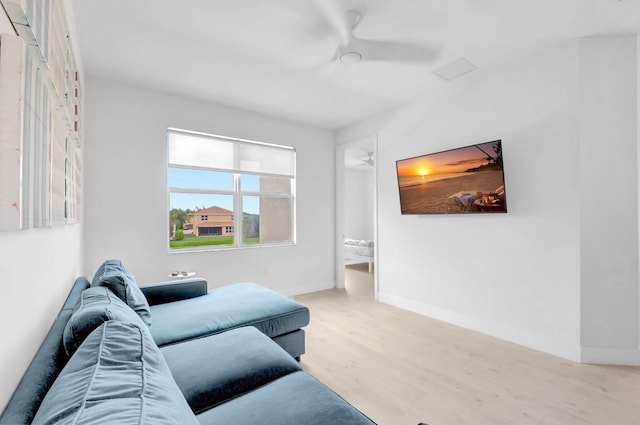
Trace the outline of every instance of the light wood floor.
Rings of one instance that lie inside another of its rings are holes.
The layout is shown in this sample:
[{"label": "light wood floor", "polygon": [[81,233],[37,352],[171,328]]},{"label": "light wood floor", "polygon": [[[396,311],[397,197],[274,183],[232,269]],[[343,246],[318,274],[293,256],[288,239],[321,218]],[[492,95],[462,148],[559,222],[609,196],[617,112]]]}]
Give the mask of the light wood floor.
[{"label": "light wood floor", "polygon": [[575,363],[376,302],[373,298],[373,282],[364,265],[347,267],[346,291],[335,289],[294,297],[311,308],[311,323],[306,329],[307,352],[300,361],[304,369],[326,384],[380,425],[417,425],[420,421],[432,425],[527,425],[531,424],[550,425],[640,425],[640,368],[588,365]]}]

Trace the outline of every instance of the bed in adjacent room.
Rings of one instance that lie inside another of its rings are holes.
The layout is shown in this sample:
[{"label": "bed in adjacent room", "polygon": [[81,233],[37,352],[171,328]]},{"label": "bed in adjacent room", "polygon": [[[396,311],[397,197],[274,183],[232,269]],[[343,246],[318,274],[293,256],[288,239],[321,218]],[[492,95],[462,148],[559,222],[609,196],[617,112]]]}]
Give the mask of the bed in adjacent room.
[{"label": "bed in adjacent room", "polygon": [[371,274],[374,260],[374,241],[348,238],[344,237],[344,255],[345,265],[348,265],[364,263],[368,263],[368,270]]}]

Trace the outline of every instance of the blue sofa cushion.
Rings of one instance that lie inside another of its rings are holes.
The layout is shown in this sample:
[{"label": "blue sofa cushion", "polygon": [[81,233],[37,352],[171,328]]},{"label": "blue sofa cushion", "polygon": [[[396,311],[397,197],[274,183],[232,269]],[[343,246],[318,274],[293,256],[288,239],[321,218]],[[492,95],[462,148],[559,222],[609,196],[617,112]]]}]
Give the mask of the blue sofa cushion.
[{"label": "blue sofa cushion", "polygon": [[161,346],[222,332],[231,329],[246,326],[253,326],[268,336],[273,337],[294,331],[309,324],[309,311],[307,307],[274,291],[253,283],[238,283],[211,290],[207,295],[179,301],[151,306],[154,323],[151,328],[151,332],[157,344]]},{"label": "blue sofa cushion", "polygon": [[332,425],[336,424],[345,425],[376,425],[372,421],[327,387],[305,372],[294,372],[276,380],[251,392],[196,415],[202,425],[228,424],[241,425],[269,424],[288,425]]},{"label": "blue sofa cushion", "polygon": [[64,329],[63,336],[63,344],[67,355],[71,356],[90,333],[104,322],[110,320],[117,320],[135,324],[144,325],[140,317],[127,305],[117,297],[106,287],[99,286],[88,288],[82,292],[80,299]]},{"label": "blue sofa cushion", "polygon": [[179,388],[194,412],[198,413],[274,380],[287,374],[301,370],[300,366],[291,356],[268,337],[253,327],[245,327],[218,334],[160,348]]},{"label": "blue sofa cushion", "polygon": [[162,355],[150,336],[147,327],[116,321],[107,321],[94,330],[86,339],[66,365],[44,399],[34,419],[33,424],[117,424],[121,425],[136,424],[199,424],[175,383]]},{"label": "blue sofa cushion", "polygon": [[151,324],[151,313],[147,300],[138,286],[134,277],[125,267],[120,260],[106,260],[98,269],[95,274],[92,281],[91,286],[106,286],[117,296],[133,309],[149,327]]},{"label": "blue sofa cushion", "polygon": [[[65,326],[80,298],[82,291],[89,287],[90,283],[85,278],[80,277],[75,282],[62,308],[27,369],[11,398],[0,416],[0,424],[8,425],[23,424],[31,424],[33,419],[42,400],[58,375],[60,371],[69,360],[63,346],[62,337]],[[10,349],[5,346],[5,350]]]}]

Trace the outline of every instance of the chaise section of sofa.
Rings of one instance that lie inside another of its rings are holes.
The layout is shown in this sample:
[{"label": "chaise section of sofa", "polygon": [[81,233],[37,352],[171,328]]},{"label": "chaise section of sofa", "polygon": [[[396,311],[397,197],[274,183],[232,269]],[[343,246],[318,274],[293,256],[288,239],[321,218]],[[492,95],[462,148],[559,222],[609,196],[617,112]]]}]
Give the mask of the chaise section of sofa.
[{"label": "chaise section of sofa", "polygon": [[222,333],[162,347],[161,351],[177,384],[194,412],[200,413],[291,373],[302,370],[298,363],[285,351],[257,329],[249,326],[230,330]]},{"label": "chaise section of sofa", "polygon": [[373,425],[372,421],[323,384],[305,372],[291,356],[269,338],[254,327],[242,327],[218,334],[160,348],[179,388],[202,425],[230,424],[293,425]]},{"label": "chaise section of sofa", "polygon": [[[142,290],[150,301],[151,314],[153,321],[151,332],[157,344],[161,347],[246,326],[252,326],[271,338],[295,358],[299,358],[305,352],[303,327],[309,323],[309,311],[307,307],[274,291],[253,283],[237,283],[207,291],[200,286],[204,282],[196,280],[185,281],[184,294],[179,281],[174,284],[163,284],[143,287]],[[160,303],[151,302],[159,300],[164,301]]]},{"label": "chaise section of sofa", "polygon": [[245,425],[265,424],[280,425],[376,425],[373,421],[352,406],[326,386],[310,375],[304,372],[294,372],[271,382],[250,392],[197,415],[199,422],[203,425],[218,425],[222,424]]}]

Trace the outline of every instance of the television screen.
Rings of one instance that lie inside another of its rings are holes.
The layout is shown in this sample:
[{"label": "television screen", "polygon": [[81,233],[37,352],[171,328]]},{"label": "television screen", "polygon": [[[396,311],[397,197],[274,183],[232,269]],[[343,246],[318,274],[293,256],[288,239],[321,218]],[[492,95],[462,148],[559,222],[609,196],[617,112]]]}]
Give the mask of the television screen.
[{"label": "television screen", "polygon": [[401,210],[402,214],[443,214],[486,213],[507,213],[507,205],[503,167],[502,140],[488,142],[396,161]]}]

